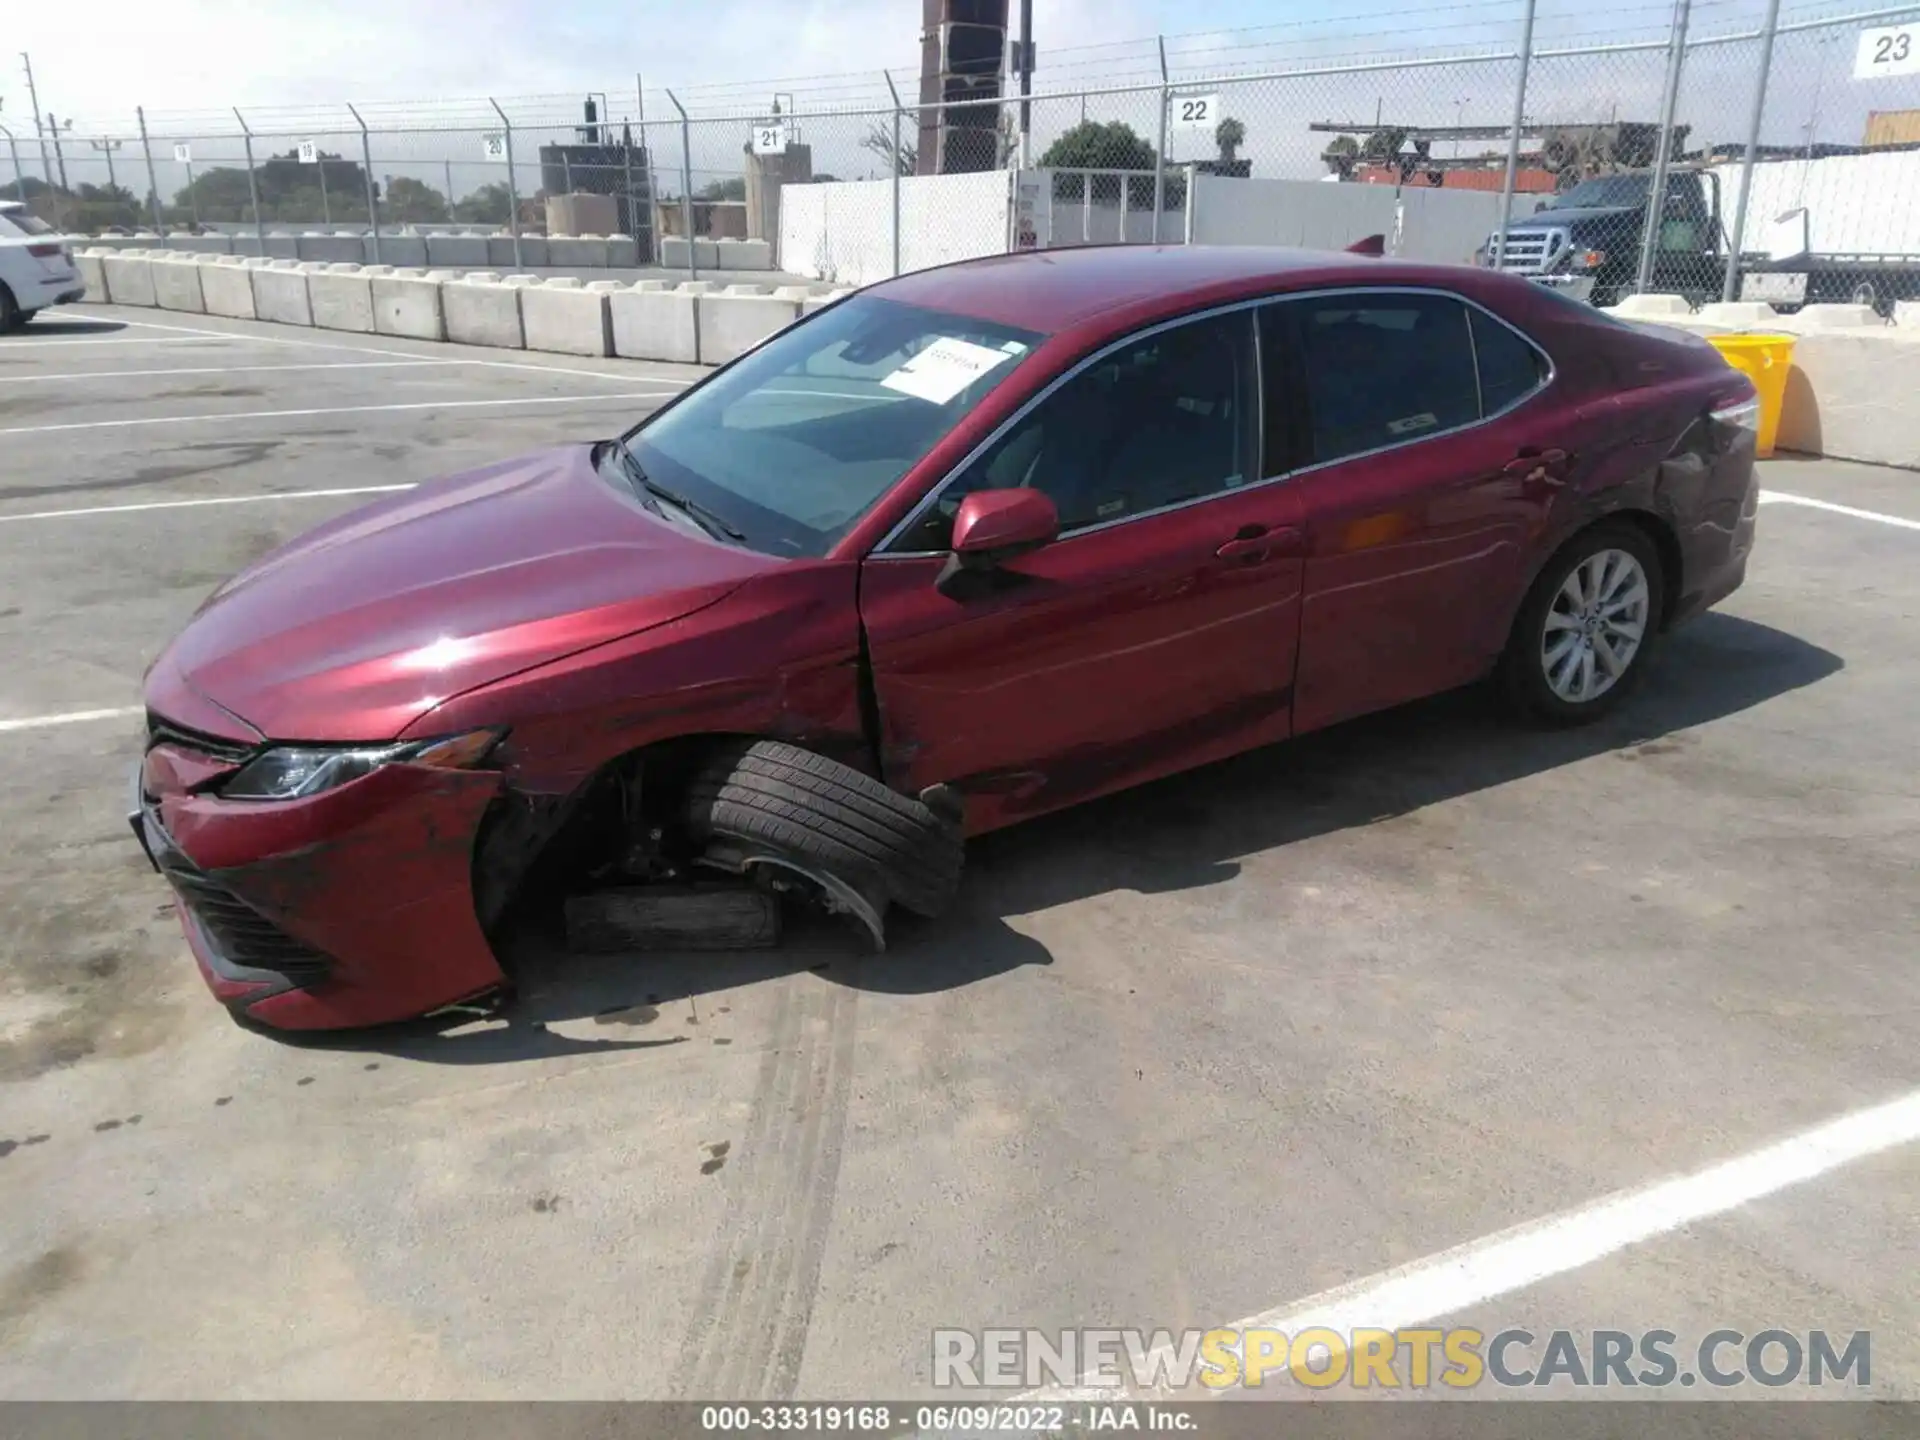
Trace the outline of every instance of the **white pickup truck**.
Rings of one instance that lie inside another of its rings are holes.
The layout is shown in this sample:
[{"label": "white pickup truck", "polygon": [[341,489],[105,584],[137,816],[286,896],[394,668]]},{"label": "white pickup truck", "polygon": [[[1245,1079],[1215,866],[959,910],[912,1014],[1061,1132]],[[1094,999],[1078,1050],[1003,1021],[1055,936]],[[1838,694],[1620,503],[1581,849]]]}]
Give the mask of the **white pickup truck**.
[{"label": "white pickup truck", "polygon": [[58,233],[19,202],[0,202],[0,334],[15,329],[49,306],[72,303],[84,297],[86,287],[74,265],[70,250]]}]

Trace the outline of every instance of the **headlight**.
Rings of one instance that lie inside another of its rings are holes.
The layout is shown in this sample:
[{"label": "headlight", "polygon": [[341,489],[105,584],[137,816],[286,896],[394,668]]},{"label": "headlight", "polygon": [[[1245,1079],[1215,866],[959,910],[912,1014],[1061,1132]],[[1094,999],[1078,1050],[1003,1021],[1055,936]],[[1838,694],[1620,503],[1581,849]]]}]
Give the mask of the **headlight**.
[{"label": "headlight", "polygon": [[1570,263],[1574,269],[1596,269],[1604,265],[1607,257],[1603,250],[1593,249],[1574,251]]},{"label": "headlight", "polygon": [[389,764],[404,763],[454,769],[472,768],[486,758],[505,732],[489,729],[432,740],[372,746],[274,746],[250,760],[221,785],[218,792],[223,798],[278,800],[304,798],[339,786]]}]

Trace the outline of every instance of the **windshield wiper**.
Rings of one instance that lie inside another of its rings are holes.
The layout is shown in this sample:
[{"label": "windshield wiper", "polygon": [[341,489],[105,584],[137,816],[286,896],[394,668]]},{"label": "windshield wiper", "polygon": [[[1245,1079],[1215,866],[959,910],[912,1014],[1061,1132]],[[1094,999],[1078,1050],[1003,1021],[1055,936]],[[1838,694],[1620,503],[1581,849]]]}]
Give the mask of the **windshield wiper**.
[{"label": "windshield wiper", "polygon": [[616,437],[608,443],[620,454],[637,488],[659,501],[663,501],[685,513],[709,533],[742,544],[746,542],[745,534],[711,510],[652,480],[645,472],[624,439]]}]

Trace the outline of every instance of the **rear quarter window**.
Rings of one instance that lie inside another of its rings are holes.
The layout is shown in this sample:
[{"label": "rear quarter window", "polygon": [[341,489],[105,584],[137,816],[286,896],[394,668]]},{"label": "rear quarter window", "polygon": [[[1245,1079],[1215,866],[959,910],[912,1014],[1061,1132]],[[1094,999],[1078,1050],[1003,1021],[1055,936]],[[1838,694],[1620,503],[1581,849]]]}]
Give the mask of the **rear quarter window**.
[{"label": "rear quarter window", "polygon": [[1483,413],[1487,416],[1498,414],[1540,389],[1549,377],[1549,366],[1543,354],[1518,332],[1475,307],[1469,307],[1469,318],[1481,391]]}]

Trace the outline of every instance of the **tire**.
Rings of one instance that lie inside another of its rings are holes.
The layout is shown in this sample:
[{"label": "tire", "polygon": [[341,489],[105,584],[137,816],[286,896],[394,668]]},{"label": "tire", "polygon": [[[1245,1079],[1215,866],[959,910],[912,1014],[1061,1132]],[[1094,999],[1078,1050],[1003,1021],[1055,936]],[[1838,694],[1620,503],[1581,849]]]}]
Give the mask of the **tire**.
[{"label": "tire", "polygon": [[906,910],[931,918],[947,908],[957,891],[964,858],[960,828],[923,804],[850,767],[813,752],[782,742],[762,740],[727,746],[712,757],[690,784],[685,815],[695,839],[730,838],[762,845],[814,865],[858,886],[876,886]]},{"label": "tire", "polygon": [[4,283],[0,283],[0,334],[12,332],[25,322],[25,317],[19,308],[11,291]]},{"label": "tire", "polygon": [[[1609,713],[1630,695],[1642,678],[1663,619],[1664,575],[1658,549],[1637,526],[1617,521],[1600,523],[1576,536],[1544,566],[1517,614],[1500,667],[1499,679],[1509,703],[1526,719],[1561,726],[1589,723]],[[1597,604],[1582,598],[1598,585]],[[1609,655],[1618,663],[1618,671],[1609,670]]]}]

